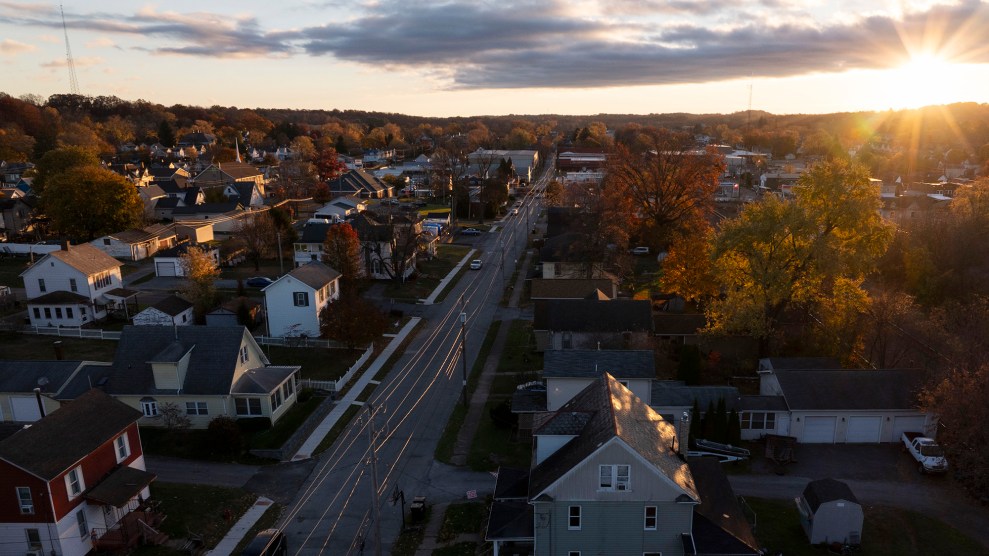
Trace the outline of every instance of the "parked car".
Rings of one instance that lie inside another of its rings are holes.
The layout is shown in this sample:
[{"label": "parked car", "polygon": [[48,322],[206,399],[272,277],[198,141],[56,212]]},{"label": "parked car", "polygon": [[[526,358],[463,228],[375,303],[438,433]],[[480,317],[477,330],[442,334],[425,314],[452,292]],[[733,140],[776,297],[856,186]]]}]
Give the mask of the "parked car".
[{"label": "parked car", "polygon": [[276,529],[267,529],[258,533],[256,537],[243,549],[240,556],[285,556],[287,549],[285,537],[283,533]]},{"label": "parked car", "polygon": [[462,235],[468,235],[473,236],[482,234],[481,233],[481,231],[475,228],[467,228],[461,231]]},{"label": "parked car", "polygon": [[948,469],[948,465],[944,455],[944,451],[933,439],[923,436],[923,434],[915,432],[904,432],[901,436],[901,440],[904,446],[904,450],[908,452],[918,463],[918,468],[921,473],[945,473]]},{"label": "parked car", "polygon": [[274,281],[266,277],[251,277],[246,280],[245,284],[249,287],[263,288],[273,283]]},{"label": "parked car", "polygon": [[481,269],[482,265],[482,261],[479,259],[474,259],[470,264],[470,269],[473,270],[477,270]]},{"label": "parked car", "polygon": [[512,214],[514,215],[518,215],[519,213],[519,212],[518,208],[513,208],[512,210]]},{"label": "parked car", "polygon": [[631,252],[634,255],[648,255],[650,250],[648,246],[639,246],[632,249]]}]

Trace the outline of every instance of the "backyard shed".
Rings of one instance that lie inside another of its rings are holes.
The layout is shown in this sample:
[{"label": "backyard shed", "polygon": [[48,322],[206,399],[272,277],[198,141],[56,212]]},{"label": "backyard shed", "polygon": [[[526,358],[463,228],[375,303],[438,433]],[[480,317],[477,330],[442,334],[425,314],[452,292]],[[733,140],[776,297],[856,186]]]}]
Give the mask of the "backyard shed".
[{"label": "backyard shed", "polygon": [[864,519],[862,507],[846,483],[828,478],[809,482],[800,498],[795,499],[802,525],[812,544],[843,543],[853,545],[861,545],[861,533]]}]

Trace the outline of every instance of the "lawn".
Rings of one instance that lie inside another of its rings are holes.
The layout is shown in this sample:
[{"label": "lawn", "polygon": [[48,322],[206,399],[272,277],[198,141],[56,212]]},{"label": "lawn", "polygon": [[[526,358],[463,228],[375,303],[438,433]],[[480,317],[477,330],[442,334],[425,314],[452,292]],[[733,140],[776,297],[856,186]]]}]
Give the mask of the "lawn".
[{"label": "lawn", "polygon": [[385,295],[389,297],[403,299],[419,299],[428,297],[441,281],[464,257],[470,251],[469,247],[457,245],[440,245],[437,249],[437,256],[430,260],[422,259],[417,261],[418,277],[403,284],[391,281],[386,284]]},{"label": "lawn", "polygon": [[9,332],[0,333],[0,359],[15,360],[52,360],[56,359],[52,342],[61,341],[62,350],[66,360],[83,360],[109,362],[113,360],[118,342],[113,340],[96,340],[25,334],[20,334]]},{"label": "lawn", "polygon": [[485,525],[487,516],[487,504],[483,502],[473,502],[469,503],[459,503],[451,504],[447,507],[437,539],[440,542],[449,542],[453,540],[460,534],[479,534]]},{"label": "lawn", "polygon": [[532,331],[532,321],[524,320],[513,320],[510,324],[508,335],[502,357],[497,368],[497,372],[517,372],[536,373],[542,369],[543,359],[542,354],[535,351],[535,338]]},{"label": "lawn", "polygon": [[274,279],[286,272],[291,271],[295,263],[290,259],[286,259],[281,266],[276,258],[270,259],[261,259],[260,270],[256,270],[252,261],[248,260],[235,267],[221,267],[220,279],[230,279],[235,280],[239,278],[245,279],[256,276],[264,276]]},{"label": "lawn", "polygon": [[[913,511],[881,506],[864,506],[863,510],[865,515],[860,556],[896,556],[950,554],[956,556],[986,554],[986,548],[943,522]],[[827,556],[827,548],[809,545],[799,522],[799,516],[792,501],[771,500],[755,498],[745,498],[757,517],[756,537],[761,546],[770,548],[772,553],[779,551],[788,556]]]},{"label": "lawn", "polygon": [[296,365],[301,366],[301,376],[306,379],[319,380],[335,380],[341,377],[359,358],[364,350],[335,349],[323,348],[306,348],[275,346],[263,346],[263,350],[273,365]]},{"label": "lawn", "polygon": [[516,431],[513,427],[499,426],[491,417],[491,411],[500,404],[504,403],[506,399],[495,399],[496,394],[493,390],[484,410],[478,429],[472,441],[467,463],[472,470],[479,471],[496,471],[501,466],[527,468],[531,462],[532,445],[530,441],[520,442],[516,439]]},{"label": "lawn", "polygon": [[203,537],[205,547],[214,547],[223,537],[232,525],[254,502],[257,496],[239,489],[210,486],[156,482],[151,485],[151,497],[161,504],[160,509],[167,517],[159,528],[173,538],[187,538],[191,533]]}]

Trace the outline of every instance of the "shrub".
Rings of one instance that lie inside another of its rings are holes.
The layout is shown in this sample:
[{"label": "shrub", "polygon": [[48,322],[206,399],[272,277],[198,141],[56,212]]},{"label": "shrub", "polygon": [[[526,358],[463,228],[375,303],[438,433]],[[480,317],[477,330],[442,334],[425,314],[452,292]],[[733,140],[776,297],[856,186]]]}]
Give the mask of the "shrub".
[{"label": "shrub", "polygon": [[236,421],[229,417],[223,416],[219,416],[210,421],[207,431],[207,437],[209,444],[209,449],[212,454],[219,456],[234,456],[240,454],[243,445],[241,431]]}]

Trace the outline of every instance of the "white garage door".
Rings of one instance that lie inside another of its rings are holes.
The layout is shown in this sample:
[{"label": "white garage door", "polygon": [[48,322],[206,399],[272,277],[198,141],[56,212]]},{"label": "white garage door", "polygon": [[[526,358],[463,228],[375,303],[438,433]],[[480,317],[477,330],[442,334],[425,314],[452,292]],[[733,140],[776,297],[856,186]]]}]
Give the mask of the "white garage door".
[{"label": "white garage door", "polygon": [[10,399],[12,408],[13,420],[19,422],[33,422],[39,420],[41,416],[36,397],[11,397]]},{"label": "white garage door", "polygon": [[914,432],[925,433],[925,427],[926,417],[922,416],[912,416],[908,417],[894,417],[892,435],[893,433],[893,442],[899,442],[903,432]]},{"label": "white garage door", "polygon": [[805,417],[804,427],[801,442],[806,443],[834,443],[836,417],[817,417]]},{"label": "white garage door", "polygon": [[156,272],[159,277],[163,276],[172,277],[177,276],[176,267],[175,262],[156,262]]},{"label": "white garage door", "polygon": [[851,443],[878,443],[880,440],[882,421],[882,416],[853,416],[848,418],[848,422],[846,430],[846,442]]}]

